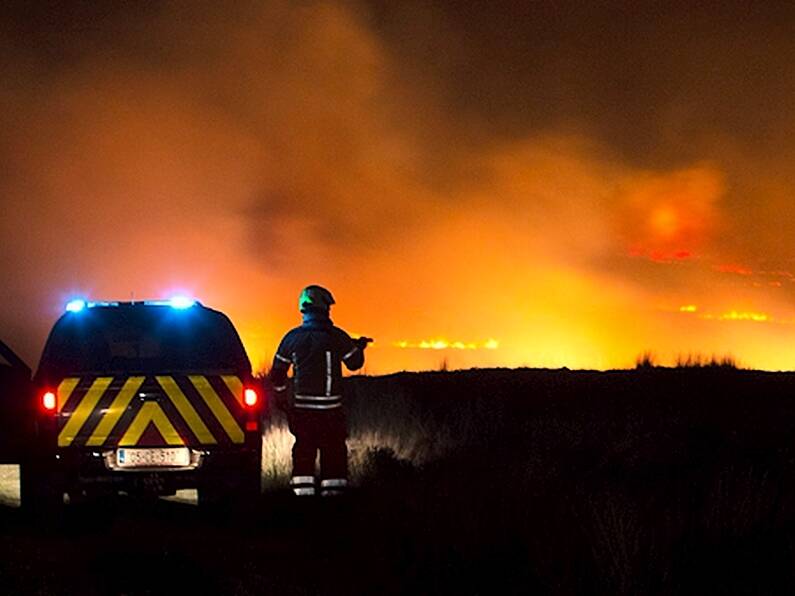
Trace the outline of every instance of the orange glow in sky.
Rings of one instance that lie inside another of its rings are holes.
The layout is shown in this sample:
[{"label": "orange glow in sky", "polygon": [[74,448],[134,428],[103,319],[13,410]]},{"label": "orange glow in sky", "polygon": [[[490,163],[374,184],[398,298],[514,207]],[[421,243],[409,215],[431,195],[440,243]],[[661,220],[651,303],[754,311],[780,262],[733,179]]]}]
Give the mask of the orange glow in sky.
[{"label": "orange glow in sky", "polygon": [[[742,63],[776,40],[733,36],[730,43],[688,45],[693,35],[668,45],[652,34],[636,37],[651,56],[670,51],[634,73],[646,82],[632,109],[614,89],[624,89],[626,49],[616,48],[614,59],[598,59],[610,35],[583,31],[532,68],[498,69],[494,56],[461,45],[461,33],[428,33],[400,17],[384,30],[346,2],[292,3],[279,1],[247,5],[239,14],[209,3],[193,20],[171,5],[131,17],[102,10],[114,27],[66,27],[53,42],[67,45],[69,60],[49,62],[57,52],[48,45],[0,36],[8,71],[0,91],[3,217],[0,221],[0,263],[4,274],[0,334],[34,365],[49,328],[68,299],[77,295],[96,300],[162,298],[183,291],[232,317],[258,370],[267,370],[281,336],[301,321],[296,302],[302,286],[315,283],[328,287],[337,299],[331,318],[351,333],[376,339],[367,350],[366,372],[498,366],[606,368],[633,366],[637,355],[651,350],[659,363],[674,363],[681,354],[730,355],[747,367],[795,370],[795,212],[790,99],[776,90],[792,88],[793,70],[786,60],[775,75],[750,78],[714,75],[742,39],[734,59],[750,72],[759,65]],[[758,85],[770,78],[769,100],[760,109]],[[599,52],[577,51],[589,39]]]}]

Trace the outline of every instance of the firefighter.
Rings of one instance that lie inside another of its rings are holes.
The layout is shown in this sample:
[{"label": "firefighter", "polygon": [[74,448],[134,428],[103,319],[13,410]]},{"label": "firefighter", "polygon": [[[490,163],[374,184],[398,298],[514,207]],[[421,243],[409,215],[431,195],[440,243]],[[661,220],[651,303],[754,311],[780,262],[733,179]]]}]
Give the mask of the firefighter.
[{"label": "firefighter", "polygon": [[[292,453],[293,465],[291,487],[295,495],[306,496],[316,495],[315,463],[317,452],[320,451],[320,496],[343,495],[348,485],[347,433],[342,394],[342,362],[350,370],[357,370],[364,365],[364,351],[371,338],[352,339],[347,333],[333,324],[330,318],[330,306],[336,303],[331,293],[319,285],[310,285],[300,293],[299,308],[303,316],[303,323],[286,334],[277,349],[270,374],[270,379],[276,392],[276,402],[287,412],[289,428],[295,439]],[[287,372],[293,366],[293,400],[287,398]]]}]

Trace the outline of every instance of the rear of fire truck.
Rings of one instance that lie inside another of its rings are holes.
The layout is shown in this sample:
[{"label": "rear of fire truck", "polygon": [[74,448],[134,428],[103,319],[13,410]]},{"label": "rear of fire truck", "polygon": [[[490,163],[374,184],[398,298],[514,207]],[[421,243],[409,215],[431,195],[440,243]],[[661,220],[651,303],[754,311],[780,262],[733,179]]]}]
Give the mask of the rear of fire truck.
[{"label": "rear of fire truck", "polygon": [[21,468],[22,507],[52,507],[63,503],[66,494],[71,500],[112,493],[170,495],[183,488],[198,488],[199,504],[215,504],[232,499],[251,499],[260,493],[261,441],[264,406],[263,387],[252,378],[251,366],[235,328],[226,316],[189,299],[179,298],[168,301],[90,303],[75,299],[50,332],[34,382],[37,389],[36,442]]}]

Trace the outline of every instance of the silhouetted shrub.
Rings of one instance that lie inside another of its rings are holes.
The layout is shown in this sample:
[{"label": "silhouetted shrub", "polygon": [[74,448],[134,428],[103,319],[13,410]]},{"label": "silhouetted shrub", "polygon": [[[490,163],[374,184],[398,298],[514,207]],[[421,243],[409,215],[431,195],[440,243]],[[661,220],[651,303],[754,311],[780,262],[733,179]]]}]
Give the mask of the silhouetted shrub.
[{"label": "silhouetted shrub", "polygon": [[645,351],[639,355],[636,359],[635,366],[636,369],[652,369],[658,366],[656,360],[656,356],[650,351]]}]

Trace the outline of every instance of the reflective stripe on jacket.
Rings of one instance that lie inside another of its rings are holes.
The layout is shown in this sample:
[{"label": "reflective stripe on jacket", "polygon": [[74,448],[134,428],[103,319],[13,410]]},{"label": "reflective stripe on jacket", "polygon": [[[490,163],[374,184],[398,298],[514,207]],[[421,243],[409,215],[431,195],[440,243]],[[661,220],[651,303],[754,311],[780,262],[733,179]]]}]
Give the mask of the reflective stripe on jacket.
[{"label": "reflective stripe on jacket", "polygon": [[303,324],[287,333],[278,347],[270,374],[270,378],[277,391],[285,386],[289,368],[293,365],[295,407],[316,410],[335,409],[341,405],[342,387],[342,362],[351,370],[360,369],[364,362],[364,355],[362,350],[345,331],[335,326],[325,312],[306,312]]}]

